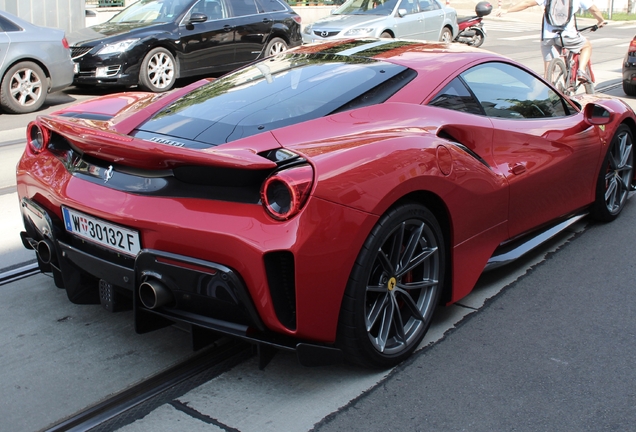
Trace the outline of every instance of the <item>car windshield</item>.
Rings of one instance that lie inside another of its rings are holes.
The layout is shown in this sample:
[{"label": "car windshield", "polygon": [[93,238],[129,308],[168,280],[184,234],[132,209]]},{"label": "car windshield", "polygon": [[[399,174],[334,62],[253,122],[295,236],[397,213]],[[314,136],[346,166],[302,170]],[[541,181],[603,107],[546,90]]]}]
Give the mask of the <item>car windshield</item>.
[{"label": "car windshield", "polygon": [[112,23],[155,23],[170,22],[174,21],[176,17],[180,16],[190,5],[191,1],[181,0],[139,0],[109,20]]},{"label": "car windshield", "polygon": [[386,16],[391,15],[398,1],[399,0],[348,0],[332,13],[335,15],[379,15]]},{"label": "car windshield", "polygon": [[186,95],[160,112],[140,127],[140,131],[154,132],[213,145],[218,145],[248,136],[343,111],[383,102],[407,83],[416,75],[415,71],[401,66],[374,60],[336,55],[309,55],[287,54],[262,61],[216,80]]}]

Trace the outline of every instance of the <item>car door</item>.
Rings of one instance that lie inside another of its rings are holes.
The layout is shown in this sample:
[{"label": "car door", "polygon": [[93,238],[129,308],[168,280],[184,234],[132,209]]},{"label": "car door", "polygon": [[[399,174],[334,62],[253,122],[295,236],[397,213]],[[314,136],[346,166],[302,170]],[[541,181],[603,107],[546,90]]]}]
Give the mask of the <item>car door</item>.
[{"label": "car door", "polygon": [[246,63],[257,59],[263,50],[264,45],[268,40],[270,34],[274,23],[271,13],[260,13],[263,9],[262,5],[257,5],[256,0],[229,0],[233,14],[233,18],[235,23],[236,61],[242,63]]},{"label": "car door", "polygon": [[582,114],[542,81],[524,70],[504,62],[490,62],[472,68],[462,73],[462,78],[474,94],[493,124],[493,160],[498,170],[508,179],[510,190],[509,230],[511,238],[579,209],[593,201],[600,149],[598,130],[586,124]]},{"label": "car door", "polygon": [[5,69],[5,62],[6,56],[10,46],[10,39],[7,32],[12,31],[19,31],[20,29],[15,24],[1,16],[0,17],[0,72],[3,72]]},{"label": "car door", "polygon": [[398,38],[411,39],[424,39],[424,17],[419,10],[419,5],[417,0],[401,0],[397,8],[395,17],[394,17],[396,37]]},{"label": "car door", "polygon": [[[235,27],[234,19],[229,16],[229,12],[223,0],[201,0],[194,5],[181,27],[181,35],[179,43],[181,47],[181,65],[180,76],[195,76],[210,72],[229,70],[235,61],[234,33]],[[192,23],[189,20],[193,13],[203,13],[207,18],[206,22]]]},{"label": "car door", "polygon": [[435,0],[420,0],[419,5],[422,17],[423,25],[423,39],[428,40],[437,41],[440,35],[442,26],[444,22],[444,12],[439,3]]}]

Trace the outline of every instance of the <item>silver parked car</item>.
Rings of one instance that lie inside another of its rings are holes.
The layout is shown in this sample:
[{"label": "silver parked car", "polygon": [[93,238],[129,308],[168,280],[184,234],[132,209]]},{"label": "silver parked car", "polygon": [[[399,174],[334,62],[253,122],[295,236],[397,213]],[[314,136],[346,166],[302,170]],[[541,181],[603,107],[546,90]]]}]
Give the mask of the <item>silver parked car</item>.
[{"label": "silver parked car", "polygon": [[332,12],[331,16],[321,19],[303,29],[303,43],[320,42],[341,39],[367,37],[413,39],[451,42],[458,32],[456,9],[445,6],[437,0],[348,0]]},{"label": "silver parked car", "polygon": [[0,11],[0,75],[1,79],[0,88],[0,104],[5,112],[14,113],[26,113],[38,110],[45,101],[47,93],[60,90],[72,84],[74,74],[73,65],[70,55],[69,45],[62,30],[37,26],[4,11]]}]

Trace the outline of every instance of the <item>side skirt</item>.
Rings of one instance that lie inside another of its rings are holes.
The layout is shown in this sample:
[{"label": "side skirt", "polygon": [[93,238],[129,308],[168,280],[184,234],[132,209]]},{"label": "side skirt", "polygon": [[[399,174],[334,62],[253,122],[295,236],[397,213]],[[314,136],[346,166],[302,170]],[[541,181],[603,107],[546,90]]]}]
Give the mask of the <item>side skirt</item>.
[{"label": "side skirt", "polygon": [[546,228],[522,237],[516,240],[504,243],[497,248],[495,252],[486,265],[484,271],[488,271],[502,266],[512,262],[549,240],[589,214],[585,212],[576,215],[556,224],[551,225]]}]

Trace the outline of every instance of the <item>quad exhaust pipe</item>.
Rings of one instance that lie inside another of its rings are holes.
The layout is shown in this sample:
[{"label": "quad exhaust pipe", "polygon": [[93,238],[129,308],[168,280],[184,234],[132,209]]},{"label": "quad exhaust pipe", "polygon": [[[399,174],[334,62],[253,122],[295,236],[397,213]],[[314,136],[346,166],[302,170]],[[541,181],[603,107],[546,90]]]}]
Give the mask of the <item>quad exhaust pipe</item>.
[{"label": "quad exhaust pipe", "polygon": [[163,306],[169,305],[174,302],[174,297],[170,289],[165,286],[161,281],[150,279],[141,284],[139,287],[139,298],[145,308],[153,310]]}]

